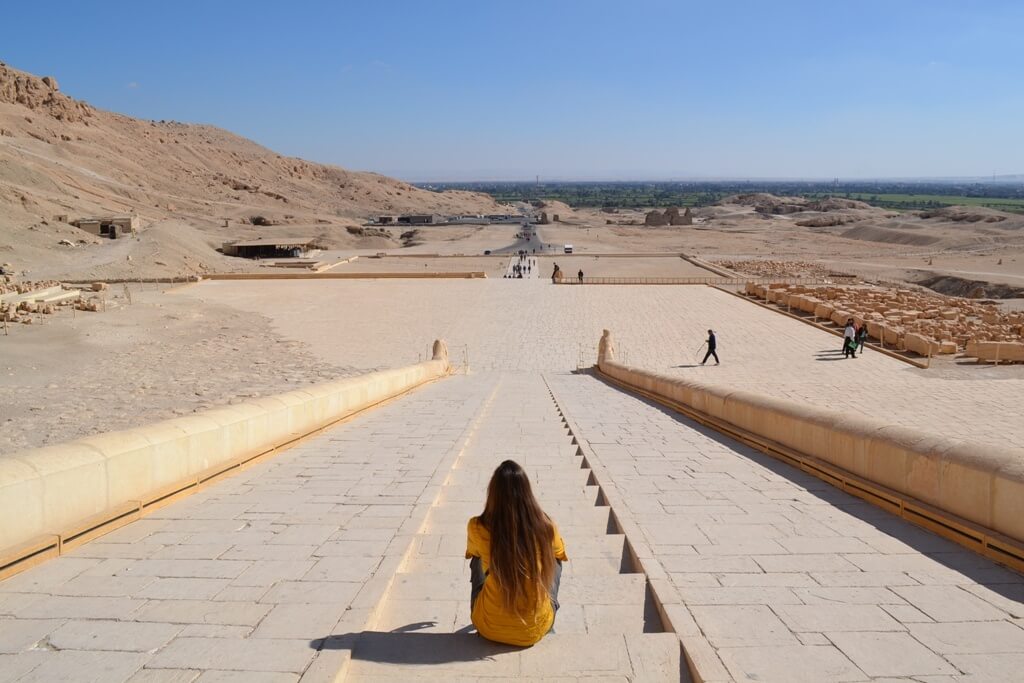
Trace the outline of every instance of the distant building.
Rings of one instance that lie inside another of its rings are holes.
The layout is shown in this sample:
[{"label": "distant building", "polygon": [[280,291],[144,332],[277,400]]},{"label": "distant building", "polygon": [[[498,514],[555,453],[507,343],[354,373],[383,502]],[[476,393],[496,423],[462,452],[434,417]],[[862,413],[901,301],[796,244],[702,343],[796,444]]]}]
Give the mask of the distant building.
[{"label": "distant building", "polygon": [[375,222],[381,225],[413,225],[438,224],[443,222],[443,217],[435,214],[410,214],[406,215],[386,215],[378,216]]},{"label": "distant building", "polygon": [[441,217],[433,214],[414,214],[410,215],[402,215],[397,218],[397,223],[400,224],[416,225],[433,224],[441,222]]},{"label": "distant building", "polygon": [[80,218],[70,223],[85,231],[98,236],[114,239],[126,235],[134,234],[139,229],[139,217],[134,215],[116,215],[112,216],[92,217]]},{"label": "distant building", "polygon": [[226,255],[247,258],[300,258],[315,247],[315,238],[310,238],[267,237],[258,239],[232,242],[222,244],[222,252]]}]

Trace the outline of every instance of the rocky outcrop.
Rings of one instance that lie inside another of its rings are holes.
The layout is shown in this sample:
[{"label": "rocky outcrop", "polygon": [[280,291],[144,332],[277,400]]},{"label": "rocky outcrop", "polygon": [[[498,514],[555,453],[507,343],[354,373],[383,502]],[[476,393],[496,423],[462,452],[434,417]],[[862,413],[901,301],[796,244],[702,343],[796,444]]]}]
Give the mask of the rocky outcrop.
[{"label": "rocky outcrop", "polygon": [[35,112],[69,123],[83,122],[92,117],[94,112],[93,108],[86,103],[77,101],[60,93],[56,79],[50,76],[39,78],[10,68],[0,63],[0,102],[22,105]]},{"label": "rocky outcrop", "polygon": [[807,210],[826,212],[830,211],[854,209],[870,209],[874,208],[870,204],[857,200],[834,197],[828,197],[823,199],[817,200],[812,202],[807,205]]},{"label": "rocky outcrop", "polygon": [[843,225],[857,221],[858,217],[839,214],[819,214],[796,221],[796,226],[807,227],[829,227]]},{"label": "rocky outcrop", "polygon": [[980,207],[950,206],[921,212],[919,216],[924,219],[937,218],[959,223],[995,223],[1005,221],[1007,217],[999,212],[989,209]]}]

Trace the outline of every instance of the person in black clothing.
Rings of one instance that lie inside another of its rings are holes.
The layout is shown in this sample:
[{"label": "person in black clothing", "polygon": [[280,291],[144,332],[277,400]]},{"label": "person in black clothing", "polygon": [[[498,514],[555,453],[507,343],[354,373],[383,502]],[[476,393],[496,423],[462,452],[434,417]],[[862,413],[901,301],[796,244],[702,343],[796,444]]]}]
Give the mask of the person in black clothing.
[{"label": "person in black clothing", "polygon": [[578,280],[581,284],[583,282],[584,274],[581,268],[578,273]]},{"label": "person in black clothing", "polygon": [[717,366],[720,362],[716,352],[716,338],[713,330],[709,329],[708,332],[708,338],[706,342],[708,350],[701,364],[704,365],[709,357],[713,356]]}]

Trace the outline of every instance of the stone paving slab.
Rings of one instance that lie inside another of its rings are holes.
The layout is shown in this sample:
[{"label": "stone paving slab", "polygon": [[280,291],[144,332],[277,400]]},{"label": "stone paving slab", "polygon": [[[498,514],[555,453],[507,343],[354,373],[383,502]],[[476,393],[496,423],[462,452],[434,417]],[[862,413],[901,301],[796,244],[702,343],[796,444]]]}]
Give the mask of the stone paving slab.
[{"label": "stone paving slab", "polygon": [[281,454],[53,560],[0,583],[0,681],[295,681],[306,671],[310,680],[331,680],[341,662],[320,666],[316,660],[333,661],[320,647],[347,620],[365,619],[380,594],[380,581],[389,578],[412,537],[405,525],[418,522],[437,492],[429,483],[440,468],[442,476],[467,436],[466,432],[494,382],[455,377],[429,386],[309,440]]},{"label": "stone paving slab", "polygon": [[587,375],[548,376],[555,396],[576,428],[582,443],[608,479],[600,482],[623,507],[615,512],[650,550],[649,563],[666,578],[652,581],[690,656],[708,680],[793,681],[952,680],[1018,681],[1020,656],[1024,653],[1024,577],[847,494],[811,476]]},{"label": "stone paving slab", "polygon": [[[842,361],[835,336],[713,288],[701,286],[552,286],[548,280],[506,280],[498,279],[457,281],[363,281],[203,282],[178,294],[271,316],[280,335],[306,343],[323,360],[367,370],[417,360],[409,340],[422,340],[423,349],[437,336],[446,339],[456,362],[466,347],[474,371],[525,372],[569,372],[582,360],[586,366],[594,365],[601,329],[612,329],[624,361],[637,367],[837,409],[952,437],[1011,447],[1024,443],[1024,426],[1019,407],[1024,391],[1024,368],[948,363],[924,371],[871,350],[852,360]],[[716,329],[721,366],[700,367],[697,352],[710,328]]]},{"label": "stone paving slab", "polygon": [[[474,435],[453,465],[370,628],[351,637],[352,658],[345,681],[491,679],[677,681],[680,677],[679,642],[673,634],[647,633],[657,620],[647,612],[645,576],[638,573],[622,573],[624,536],[609,533],[609,507],[599,506],[597,493],[539,375],[503,375]],[[570,560],[563,569],[555,631],[531,648],[508,648],[471,634],[468,563],[464,558],[467,519],[482,512],[488,482],[495,467],[509,456],[525,467],[542,508],[558,523]]]}]

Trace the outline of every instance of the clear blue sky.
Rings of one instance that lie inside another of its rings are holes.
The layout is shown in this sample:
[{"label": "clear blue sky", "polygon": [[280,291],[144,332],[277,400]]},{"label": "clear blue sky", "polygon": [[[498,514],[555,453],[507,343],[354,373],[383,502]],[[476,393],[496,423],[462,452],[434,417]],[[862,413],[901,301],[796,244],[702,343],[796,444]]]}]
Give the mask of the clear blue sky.
[{"label": "clear blue sky", "polygon": [[63,90],[100,107],[140,117],[216,124],[291,155],[418,180],[552,178],[820,177],[952,176],[1024,173],[1024,3],[1019,0],[894,0],[765,2],[606,0],[412,0],[95,2],[6,3],[0,59],[26,71],[57,76]]}]

